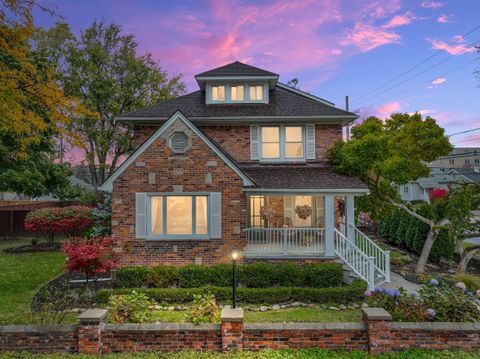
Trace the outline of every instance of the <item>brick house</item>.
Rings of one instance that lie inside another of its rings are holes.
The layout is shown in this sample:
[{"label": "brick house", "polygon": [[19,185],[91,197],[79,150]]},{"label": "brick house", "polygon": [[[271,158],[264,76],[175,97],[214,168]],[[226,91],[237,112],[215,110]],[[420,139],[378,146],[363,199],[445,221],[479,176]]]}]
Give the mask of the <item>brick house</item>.
[{"label": "brick house", "polygon": [[356,114],[339,109],[330,102],[280,83],[277,74],[238,62],[195,75],[200,90],[120,116],[116,119],[134,128],[135,151],[100,188],[112,192],[112,226],[116,252],[122,265],[192,264],[211,264],[228,262],[231,251],[240,250],[243,260],[324,260],[341,259],[357,275],[371,282],[388,279],[388,253],[381,250],[354,226],[354,198],[367,192],[367,187],[357,179],[333,172],[328,163],[327,151],[335,142],[342,139],[343,128],[357,118]]}]

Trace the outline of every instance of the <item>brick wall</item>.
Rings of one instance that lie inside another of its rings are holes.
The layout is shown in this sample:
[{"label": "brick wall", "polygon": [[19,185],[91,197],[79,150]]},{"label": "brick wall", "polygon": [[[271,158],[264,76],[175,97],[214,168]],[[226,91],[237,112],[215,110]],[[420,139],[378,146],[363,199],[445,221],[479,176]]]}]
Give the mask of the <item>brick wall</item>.
[{"label": "brick wall", "polygon": [[[250,159],[250,126],[246,125],[237,125],[235,126],[202,126],[201,129],[216,142],[238,162],[252,162]],[[316,124],[315,129],[316,160],[324,161],[328,159],[327,156],[328,149],[332,147],[334,142],[342,139],[342,125],[322,125]],[[149,138],[160,126],[135,126],[134,148],[136,148]]]},{"label": "brick wall", "polygon": [[[161,264],[170,264],[181,265],[194,263],[207,265],[229,261],[229,255],[232,249],[245,247],[245,234],[240,230],[246,227],[246,197],[242,192],[243,180],[227,165],[198,137],[180,122],[176,122],[163,137],[159,138],[122,173],[114,182],[112,197],[112,231],[115,242],[115,251],[121,265],[138,265],[151,266]],[[221,239],[199,240],[155,240],[135,239],[135,192],[179,192],[179,187],[182,192],[222,192],[222,235]],[[189,134],[192,145],[185,154],[174,154],[166,144],[169,135],[175,130],[182,130]]]},{"label": "brick wall", "polygon": [[243,350],[278,349],[289,349],[318,348],[338,350],[368,350],[368,335],[364,323],[320,323],[276,324],[269,323],[267,324],[246,324],[244,328],[243,337]]},{"label": "brick wall", "polygon": [[[105,324],[106,311],[97,309],[87,311],[79,316],[79,325],[38,325],[0,326],[0,351],[59,352],[76,352],[92,354],[123,352],[157,351],[162,352],[185,350],[210,351],[226,351],[235,350],[255,351],[265,349],[287,349],[320,348],[335,350],[356,350],[379,354],[392,351],[403,351],[412,348],[430,350],[462,350],[467,351],[480,349],[480,323],[409,323],[391,322],[391,316],[381,308],[367,308],[364,312],[364,322],[350,323],[295,323],[285,324],[275,323],[253,324],[243,324],[243,309],[229,309],[230,317],[225,316],[226,308],[222,312],[221,324],[206,324],[196,325],[187,323],[177,324]],[[235,311],[240,311],[240,315],[234,316]]]},{"label": "brick wall", "polygon": [[0,351],[27,351],[37,353],[69,352],[73,353],[78,351],[78,340],[77,327],[74,325],[7,325],[5,326],[0,326]]}]

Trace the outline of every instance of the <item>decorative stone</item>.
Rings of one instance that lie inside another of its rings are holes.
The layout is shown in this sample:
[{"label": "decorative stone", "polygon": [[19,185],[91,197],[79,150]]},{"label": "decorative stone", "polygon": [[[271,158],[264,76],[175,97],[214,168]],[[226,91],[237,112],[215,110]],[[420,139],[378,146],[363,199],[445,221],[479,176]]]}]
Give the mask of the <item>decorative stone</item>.
[{"label": "decorative stone", "polygon": [[329,310],[339,311],[340,309],[336,307],[332,306],[328,307]]},{"label": "decorative stone", "polygon": [[339,304],[339,309],[342,310],[346,310],[347,308],[345,305],[341,304],[340,306]]},{"label": "decorative stone", "polygon": [[148,173],[148,183],[151,184],[155,184],[156,182],[156,177],[155,173]]},{"label": "decorative stone", "polygon": [[105,309],[95,308],[97,309],[89,309],[85,311],[81,314],[78,317],[79,322],[83,324],[96,324],[100,323],[104,321],[107,315],[108,311]]},{"label": "decorative stone", "polygon": [[178,176],[183,175],[184,173],[184,169],[182,168],[174,168],[173,171],[173,175]]},{"label": "decorative stone", "polygon": [[366,303],[362,303],[361,308],[367,308],[370,306]]},{"label": "decorative stone", "polygon": [[294,302],[290,304],[292,307],[298,307],[302,304],[299,302]]},{"label": "decorative stone", "polygon": [[356,303],[352,303],[352,307],[355,308],[359,308],[360,306]]},{"label": "decorative stone", "polygon": [[384,308],[363,308],[362,310],[364,317],[368,319],[369,320],[373,320],[382,321],[384,320],[389,321],[393,320],[391,314],[387,312]]},{"label": "decorative stone", "polygon": [[173,311],[176,309],[173,307],[168,307],[168,311]]},{"label": "decorative stone", "polygon": [[283,309],[287,308],[287,305],[281,305],[280,308]]},{"label": "decorative stone", "polygon": [[135,167],[145,167],[145,162],[135,162]]},{"label": "decorative stone", "polygon": [[203,258],[201,256],[197,256],[196,258],[195,256],[195,264],[200,265],[202,265],[203,261]]},{"label": "decorative stone", "polygon": [[275,310],[279,310],[281,308],[280,305],[275,304],[275,305],[272,306],[272,309]]},{"label": "decorative stone", "polygon": [[264,312],[269,310],[269,308],[265,306],[261,306],[260,309],[261,312]]},{"label": "decorative stone", "polygon": [[207,173],[206,177],[205,178],[205,184],[212,184],[213,180],[212,179],[212,175],[211,173]]},{"label": "decorative stone", "polygon": [[239,234],[241,233],[241,229],[240,226],[234,226],[233,229],[233,234]]},{"label": "decorative stone", "polygon": [[309,303],[307,306],[309,307],[307,308],[314,308],[317,306],[313,303]]},{"label": "decorative stone", "polygon": [[221,322],[243,322],[244,312],[245,311],[241,308],[234,308],[236,309],[230,308],[223,308],[221,314],[221,319],[220,317]]},{"label": "decorative stone", "polygon": [[232,205],[236,205],[240,204],[240,200],[231,200],[230,203]]},{"label": "decorative stone", "polygon": [[178,307],[175,307],[175,311],[180,311],[184,309],[180,306],[176,306]]},{"label": "decorative stone", "polygon": [[173,191],[176,192],[183,192],[183,185],[173,185]]},{"label": "decorative stone", "polygon": [[217,166],[217,161],[213,160],[209,161],[207,161],[207,167],[213,167]]}]

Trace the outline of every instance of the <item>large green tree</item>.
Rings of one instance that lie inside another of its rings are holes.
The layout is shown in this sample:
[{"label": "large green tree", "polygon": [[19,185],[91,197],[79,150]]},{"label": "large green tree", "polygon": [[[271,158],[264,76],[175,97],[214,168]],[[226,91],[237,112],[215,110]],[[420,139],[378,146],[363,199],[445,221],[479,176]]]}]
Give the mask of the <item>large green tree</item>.
[{"label": "large green tree", "polygon": [[69,171],[65,166],[54,163],[52,156],[55,137],[62,133],[69,122],[71,116],[83,116],[83,107],[78,105],[74,98],[67,97],[55,81],[53,72],[46,58],[32,51],[30,43],[33,33],[33,21],[32,10],[37,5],[35,0],[0,0],[0,191],[12,191],[32,196],[36,196],[53,192],[66,185]]},{"label": "large green tree", "polygon": [[120,26],[115,24],[106,24],[102,21],[95,21],[90,27],[80,33],[79,39],[73,36],[67,24],[59,23],[49,30],[42,30],[37,33],[36,44],[38,51],[47,53],[56,64],[58,80],[62,85],[66,93],[79,98],[90,111],[96,112],[98,116],[81,116],[72,119],[71,127],[76,136],[73,141],[74,145],[82,149],[89,167],[92,185],[98,186],[114,171],[122,157],[132,149],[132,130],[113,120],[115,116],[183,94],[186,88],[179,74],[169,76],[152,57],[150,53],[139,55],[138,45],[133,35],[123,34]]},{"label": "large green tree", "polygon": [[370,193],[365,200],[371,211],[378,216],[394,207],[401,208],[414,217],[429,225],[430,230],[416,268],[417,273],[423,272],[433,244],[441,228],[446,225],[447,221],[443,217],[437,221],[420,215],[413,209],[401,202],[397,192],[398,186],[428,175],[429,171],[427,164],[441,156],[447,154],[453,149],[442,128],[430,116],[423,119],[420,114],[406,114],[398,113],[383,121],[375,117],[368,117],[363,123],[352,128],[352,136],[348,142],[337,142],[331,151],[331,155],[336,169],[341,172],[360,178],[369,186]]}]

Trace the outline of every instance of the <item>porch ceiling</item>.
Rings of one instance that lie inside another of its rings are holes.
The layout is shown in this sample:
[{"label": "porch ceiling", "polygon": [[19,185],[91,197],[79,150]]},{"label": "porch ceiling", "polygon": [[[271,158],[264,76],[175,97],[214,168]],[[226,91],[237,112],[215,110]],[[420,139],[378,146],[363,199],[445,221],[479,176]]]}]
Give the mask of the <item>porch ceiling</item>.
[{"label": "porch ceiling", "polygon": [[284,165],[262,165],[260,166],[250,166],[241,167],[242,172],[246,173],[253,181],[257,187],[248,189],[248,191],[265,191],[278,192],[282,191],[301,192],[337,192],[360,193],[368,192],[368,187],[362,182],[359,179],[334,172],[330,167],[320,166],[298,165],[282,166]]}]

